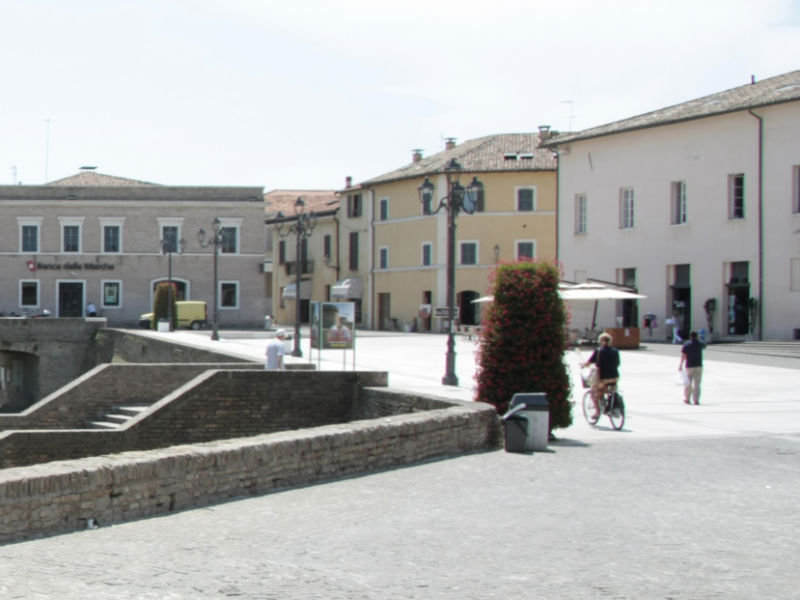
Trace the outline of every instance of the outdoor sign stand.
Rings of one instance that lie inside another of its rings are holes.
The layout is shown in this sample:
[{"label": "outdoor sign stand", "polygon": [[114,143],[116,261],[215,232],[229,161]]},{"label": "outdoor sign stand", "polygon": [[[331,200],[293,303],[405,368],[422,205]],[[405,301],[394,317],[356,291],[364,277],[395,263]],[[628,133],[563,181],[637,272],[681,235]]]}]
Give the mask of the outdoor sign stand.
[{"label": "outdoor sign stand", "polygon": [[346,370],[347,356],[347,350],[351,350],[353,357],[353,370],[355,370],[355,303],[351,302],[312,302],[310,346],[310,354],[315,347],[317,351],[317,368],[321,370],[321,355],[323,349],[342,349],[342,370]]}]

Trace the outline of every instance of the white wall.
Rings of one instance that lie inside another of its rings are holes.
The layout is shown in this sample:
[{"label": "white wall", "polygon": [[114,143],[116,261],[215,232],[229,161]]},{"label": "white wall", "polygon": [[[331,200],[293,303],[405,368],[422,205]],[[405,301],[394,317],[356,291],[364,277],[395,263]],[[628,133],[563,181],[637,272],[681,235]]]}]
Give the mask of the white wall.
[{"label": "white wall", "polygon": [[[702,306],[707,298],[716,297],[719,307],[714,330],[722,332],[728,274],[724,266],[733,261],[748,261],[752,296],[758,296],[758,120],[746,112],[737,113],[576,142],[559,149],[559,255],[566,279],[574,279],[578,273],[594,278],[617,281],[617,269],[636,268],[638,289],[649,298],[640,302],[640,315],[650,311],[658,315],[660,328],[657,337],[664,337],[663,321],[669,310],[669,265],[691,264],[692,316],[691,328],[707,328]],[[757,110],[765,118],[764,167],[764,339],[791,339],[794,328],[800,328],[800,291],[789,291],[790,258],[800,256],[800,215],[791,214],[792,165],[800,165],[800,102]],[[728,219],[728,175],[735,173],[745,173],[745,219]],[[670,225],[671,185],[672,181],[686,181],[687,224]],[[619,200],[621,187],[633,187],[635,195],[635,226],[631,230],[619,229]],[[585,192],[588,202],[588,234],[574,234],[574,196]],[[598,325],[614,326],[616,303],[600,303]],[[573,326],[581,326],[587,312],[574,309]]]}]

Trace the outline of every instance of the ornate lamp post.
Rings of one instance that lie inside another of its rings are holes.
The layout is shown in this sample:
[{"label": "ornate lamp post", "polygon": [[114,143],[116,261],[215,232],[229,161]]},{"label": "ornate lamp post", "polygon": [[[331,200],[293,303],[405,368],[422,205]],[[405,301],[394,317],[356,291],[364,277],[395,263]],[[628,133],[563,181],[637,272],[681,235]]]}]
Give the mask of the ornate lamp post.
[{"label": "ornate lamp post", "polygon": [[305,213],[305,202],[299,196],[293,205],[294,217],[281,222],[276,223],[278,233],[280,237],[296,236],[295,285],[296,300],[295,309],[294,342],[292,356],[303,357],[300,342],[301,308],[301,276],[303,269],[303,261],[301,255],[302,240],[310,237],[316,224],[316,217],[315,212]]},{"label": "ornate lamp post", "polygon": [[212,232],[209,237],[206,231],[203,227],[198,231],[197,236],[199,244],[204,248],[211,246],[214,248],[213,261],[213,276],[214,284],[213,295],[213,301],[212,340],[219,340],[218,325],[218,261],[219,251],[223,241],[223,236],[221,228],[221,222],[219,218],[215,218],[212,223]]},{"label": "ornate lamp post", "polygon": [[160,241],[162,254],[168,254],[168,304],[167,317],[169,324],[169,331],[173,331],[173,317],[172,313],[173,303],[172,262],[172,254],[176,252],[180,254],[184,252],[187,241],[184,239],[176,240],[175,236],[169,235]]},{"label": "ornate lamp post", "polygon": [[483,189],[483,184],[475,177],[466,189],[459,182],[459,176],[464,171],[462,167],[454,157],[444,169],[447,182],[447,195],[440,199],[434,210],[433,201],[435,197],[435,185],[426,177],[423,183],[418,188],[424,214],[435,214],[443,209],[447,209],[447,331],[448,331],[445,375],[442,379],[442,384],[457,386],[459,382],[455,372],[454,308],[455,302],[455,242],[456,218],[461,210],[471,215],[477,208],[478,198]]}]

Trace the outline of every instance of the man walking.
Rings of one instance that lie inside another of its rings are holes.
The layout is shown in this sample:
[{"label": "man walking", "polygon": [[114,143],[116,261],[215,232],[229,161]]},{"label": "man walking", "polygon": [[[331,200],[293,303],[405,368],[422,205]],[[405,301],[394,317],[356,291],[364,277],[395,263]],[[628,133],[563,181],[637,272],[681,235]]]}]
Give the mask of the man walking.
[{"label": "man walking", "polygon": [[271,342],[269,342],[266,348],[266,357],[265,370],[285,370],[284,358],[285,354],[285,349],[284,342],[286,335],[285,329],[277,329],[276,336]]},{"label": "man walking", "polygon": [[682,346],[681,353],[681,357],[678,371],[683,370],[684,364],[686,367],[687,375],[686,382],[684,386],[684,403],[691,404],[690,397],[696,406],[699,404],[700,390],[703,369],[702,367],[703,351],[706,345],[699,341],[697,331],[691,331],[690,336],[690,341]]}]

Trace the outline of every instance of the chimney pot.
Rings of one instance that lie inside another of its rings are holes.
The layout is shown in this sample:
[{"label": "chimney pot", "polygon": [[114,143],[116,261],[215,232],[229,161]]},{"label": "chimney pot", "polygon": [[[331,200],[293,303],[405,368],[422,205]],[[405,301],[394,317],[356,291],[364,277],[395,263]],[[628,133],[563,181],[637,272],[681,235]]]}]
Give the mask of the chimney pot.
[{"label": "chimney pot", "polygon": [[345,187],[347,188],[351,188],[352,186],[352,176],[346,176],[346,183]]},{"label": "chimney pot", "polygon": [[448,138],[446,138],[445,143],[445,149],[447,150],[451,150],[456,147],[456,138],[452,137]]},{"label": "chimney pot", "polygon": [[413,149],[412,152],[412,162],[417,163],[421,161],[423,157],[423,150],[421,149]]}]

